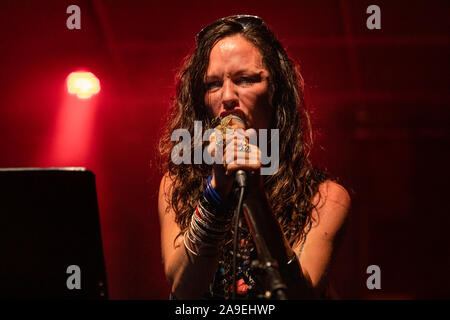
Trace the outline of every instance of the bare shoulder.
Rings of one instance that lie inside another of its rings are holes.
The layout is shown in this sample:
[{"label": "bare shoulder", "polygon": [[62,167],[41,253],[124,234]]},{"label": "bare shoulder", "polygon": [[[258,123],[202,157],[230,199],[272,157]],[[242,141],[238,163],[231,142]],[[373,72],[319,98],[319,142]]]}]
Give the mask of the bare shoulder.
[{"label": "bare shoulder", "polygon": [[314,200],[318,201],[318,208],[322,205],[333,205],[340,206],[344,208],[349,208],[351,204],[351,199],[349,194],[347,190],[341,185],[331,180],[327,180],[320,184],[318,188],[318,192],[316,195],[317,198]]},{"label": "bare shoulder", "polygon": [[313,203],[316,205],[313,211],[313,218],[318,228],[323,231],[327,238],[332,239],[343,227],[348,217],[351,205],[351,199],[347,190],[339,184],[331,180],[327,180],[319,185],[318,191],[315,196]]},{"label": "bare shoulder", "polygon": [[160,183],[160,196],[162,191],[164,193],[170,192],[170,187],[171,187],[173,182],[171,176],[170,178],[169,172],[166,172],[163,176]]},{"label": "bare shoulder", "polygon": [[168,207],[169,201],[170,203],[171,191],[173,182],[168,172],[163,175],[163,176],[161,180],[159,189],[158,198],[158,210],[160,215],[163,215]]}]

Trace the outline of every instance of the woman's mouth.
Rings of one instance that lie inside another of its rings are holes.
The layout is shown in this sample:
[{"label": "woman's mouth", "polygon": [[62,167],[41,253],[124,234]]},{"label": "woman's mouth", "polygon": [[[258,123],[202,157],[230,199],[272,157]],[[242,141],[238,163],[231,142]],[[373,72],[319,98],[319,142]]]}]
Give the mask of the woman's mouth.
[{"label": "woman's mouth", "polygon": [[232,115],[236,116],[243,120],[244,123],[248,123],[246,121],[246,117],[245,113],[241,110],[237,109],[233,109],[233,110],[224,111],[220,113],[220,118],[222,119],[227,116],[231,114]]}]

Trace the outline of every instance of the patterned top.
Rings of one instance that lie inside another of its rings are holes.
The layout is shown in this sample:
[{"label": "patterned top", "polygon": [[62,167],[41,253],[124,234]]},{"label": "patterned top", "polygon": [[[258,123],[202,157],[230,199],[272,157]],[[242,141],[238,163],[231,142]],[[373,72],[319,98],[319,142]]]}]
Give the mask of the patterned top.
[{"label": "patterned top", "polygon": [[[265,282],[258,273],[256,268],[252,267],[251,262],[258,258],[255,245],[249,231],[245,226],[245,221],[241,218],[239,229],[239,234],[240,244],[238,248],[238,252],[236,258],[236,299],[264,299],[265,288],[261,284]],[[222,254],[219,260],[218,268],[208,291],[204,296],[205,299],[231,299],[233,295],[233,285],[232,281],[233,275],[233,239],[231,231],[227,239],[231,239],[223,247]],[[302,251],[306,238],[307,234],[311,228],[312,223],[309,223],[308,227],[303,237],[298,255],[298,258]]]}]

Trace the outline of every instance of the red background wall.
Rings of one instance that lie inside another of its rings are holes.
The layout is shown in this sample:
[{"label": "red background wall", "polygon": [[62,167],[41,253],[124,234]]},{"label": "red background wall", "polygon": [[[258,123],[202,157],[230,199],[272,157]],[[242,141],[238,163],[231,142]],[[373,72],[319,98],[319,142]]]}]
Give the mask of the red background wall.
[{"label": "red background wall", "polygon": [[[269,24],[284,44],[292,58],[299,62],[306,82],[306,98],[311,111],[317,140],[314,158],[338,177],[351,193],[353,201],[352,218],[344,245],[338,256],[332,276],[342,298],[421,298],[450,297],[448,269],[450,265],[448,224],[449,220],[449,117],[449,1],[177,1],[56,1],[2,1],[0,8],[0,167],[27,167],[85,166],[96,174],[102,232],[110,297],[114,299],[167,299],[169,290],[162,269],[156,199],[161,174],[157,168],[156,145],[168,106],[174,93],[174,76],[183,58],[194,47],[194,35],[205,25],[220,17],[240,13],[258,14]],[[65,93],[65,76],[79,67],[90,69],[101,80],[102,91],[89,101],[81,102]],[[380,5],[382,30],[366,29],[366,8],[372,4]],[[368,290],[366,268],[372,264],[380,265],[382,290]],[[68,30],[66,8],[75,3],[81,8],[81,30]]]}]

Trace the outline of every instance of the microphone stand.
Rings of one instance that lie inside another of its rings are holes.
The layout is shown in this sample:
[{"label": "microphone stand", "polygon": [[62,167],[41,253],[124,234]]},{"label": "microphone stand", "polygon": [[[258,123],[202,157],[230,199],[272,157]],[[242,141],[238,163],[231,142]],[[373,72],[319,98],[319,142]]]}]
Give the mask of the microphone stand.
[{"label": "microphone stand", "polygon": [[[244,213],[248,226],[256,247],[259,259],[252,262],[252,266],[255,267],[265,275],[266,284],[268,289],[266,292],[265,297],[269,299],[282,300],[287,300],[287,287],[283,281],[280,274],[277,261],[273,259],[268,248],[266,241],[261,235],[260,229],[255,219],[255,214],[243,199],[240,199],[237,211],[238,218],[242,208],[244,208]],[[241,189],[247,187],[246,180],[246,172],[242,170],[238,170],[236,174],[236,181]]]}]

